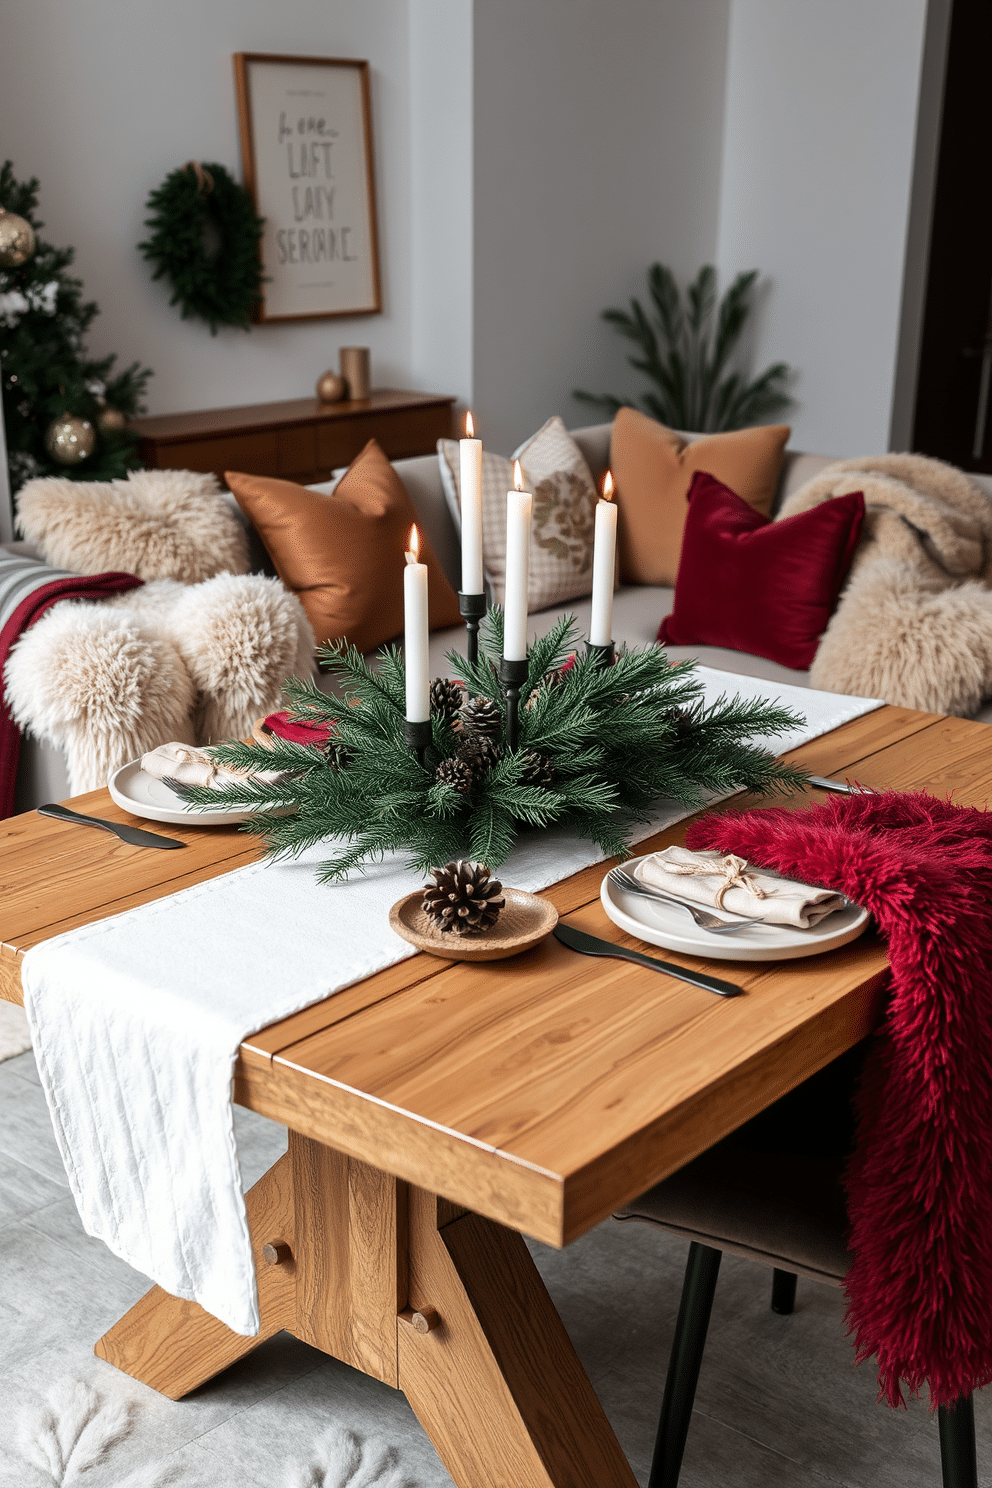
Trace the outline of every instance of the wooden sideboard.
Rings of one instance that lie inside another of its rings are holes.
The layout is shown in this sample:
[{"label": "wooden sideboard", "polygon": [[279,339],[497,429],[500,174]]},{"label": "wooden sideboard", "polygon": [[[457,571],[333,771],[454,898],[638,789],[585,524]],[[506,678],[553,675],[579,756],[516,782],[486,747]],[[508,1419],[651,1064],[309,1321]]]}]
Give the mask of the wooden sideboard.
[{"label": "wooden sideboard", "polygon": [[391,460],[434,453],[437,439],[451,436],[454,397],[395,390],[373,390],[367,399],[325,404],[313,398],[133,419],[131,426],[141,439],[140,456],[147,467],[214,472],[222,482],[225,469],[276,476],[306,484],[328,480],[332,469],[348,464],[373,437]]}]

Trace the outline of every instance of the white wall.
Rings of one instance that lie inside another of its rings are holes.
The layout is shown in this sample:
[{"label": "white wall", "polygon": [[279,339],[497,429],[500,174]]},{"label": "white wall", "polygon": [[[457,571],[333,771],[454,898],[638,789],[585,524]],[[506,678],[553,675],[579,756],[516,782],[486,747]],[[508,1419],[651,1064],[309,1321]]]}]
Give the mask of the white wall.
[{"label": "white wall", "polygon": [[456,394],[464,403],[472,398],[473,277],[473,6],[470,0],[410,0],[411,161],[410,166],[411,244],[410,270],[412,306],[411,387]]},{"label": "white wall", "polygon": [[687,276],[716,253],[728,0],[477,0],[475,7],[475,280],[474,399],[484,437],[492,447],[506,453],[556,411],[572,426],[590,421],[590,413],[569,396],[576,385],[597,392],[634,392],[640,381],[626,365],[624,344],[598,317],[601,309],[643,292],[646,267],[659,258]]},{"label": "white wall", "polygon": [[[409,42],[407,0],[166,0],[11,0],[0,23],[0,139],[20,178],[37,175],[41,182],[40,212],[49,240],[77,247],[76,269],[102,312],[90,335],[94,353],[116,352],[124,364],[136,358],[154,369],[147,402],[154,413],[309,395],[321,370],[336,365],[339,344],[369,344],[378,383],[411,385],[411,260]],[[149,191],[186,159],[217,160],[241,178],[231,54],[246,50],[366,58],[371,61],[384,315],[220,332],[214,338],[202,322],[182,321],[134,246],[144,237],[144,205]]]},{"label": "white wall", "polygon": [[785,359],[799,370],[793,444],[799,448],[853,456],[887,449],[896,363],[926,0],[731,0],[718,258],[723,277],[757,266],[768,281],[756,351],[756,370],[771,360]]}]

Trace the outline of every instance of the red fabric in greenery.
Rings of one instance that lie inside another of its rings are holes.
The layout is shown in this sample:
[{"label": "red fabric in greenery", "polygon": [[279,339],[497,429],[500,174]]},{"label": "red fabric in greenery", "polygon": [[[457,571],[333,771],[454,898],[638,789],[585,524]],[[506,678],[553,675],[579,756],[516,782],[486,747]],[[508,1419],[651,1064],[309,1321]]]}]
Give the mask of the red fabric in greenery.
[{"label": "red fabric in greenery", "polygon": [[713,645],[763,657],[799,671],[809,669],[851,563],[864,518],[864,498],[860,491],[834,498],[806,512],[772,523],[707,472],[696,472],[689,490],[689,506],[677,576],[673,613],[662,621],[657,640],[670,645]]},{"label": "red fabric in greenery", "polygon": [[36,589],[27,595],[10,617],[0,633],[0,820],[8,817],[14,812],[16,779],[21,745],[21,732],[11,717],[2,685],[3,672],[11,650],[21,634],[37,622],[46,611],[62,599],[81,599],[98,600],[142,586],[144,581],[133,575],[121,572],[109,572],[97,575],[62,577]]},{"label": "red fabric in greenery", "polygon": [[689,828],[688,845],[732,852],[792,877],[838,890],[869,909],[888,942],[891,986],[887,1014],[865,1066],[858,1102],[858,1142],[846,1179],[853,1263],[845,1284],[858,1359],[877,1354],[880,1388],[891,1405],[901,1401],[901,1380],[915,1392],[929,1381],[932,1402],[946,1405],[992,1381],[992,917],[992,813],[954,805],[926,794],[891,793],[838,799],[806,811],[763,809],[706,818]]},{"label": "red fabric in greenery", "polygon": [[269,715],[264,719],[264,725],[273,734],[280,738],[299,744],[324,746],[333,732],[332,725],[324,723],[312,723],[291,717],[287,710]]}]

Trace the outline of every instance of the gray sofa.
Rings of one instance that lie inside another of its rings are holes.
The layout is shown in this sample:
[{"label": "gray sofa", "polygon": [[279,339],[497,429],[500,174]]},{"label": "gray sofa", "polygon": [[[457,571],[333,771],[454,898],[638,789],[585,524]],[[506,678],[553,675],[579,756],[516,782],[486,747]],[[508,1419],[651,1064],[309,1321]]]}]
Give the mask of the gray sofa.
[{"label": "gray sofa", "polygon": [[[443,495],[436,457],[427,457],[396,462],[396,468],[402,477],[442,565],[456,590],[460,584],[459,539]],[[614,641],[642,645],[654,641],[662,618],[672,611],[673,589],[649,586],[628,586],[617,589],[614,605]],[[671,647],[672,659],[696,658],[710,666],[735,673],[757,676],[801,686],[808,685],[808,674],[732,650],[712,647]],[[609,423],[571,431],[598,482],[608,466],[611,427]],[[776,503],[811,478],[834,458],[788,451],[786,455]],[[531,633],[544,634],[564,610],[575,614],[583,631],[588,627],[590,603],[588,598],[530,615]],[[451,648],[461,649],[465,637],[461,628],[433,633],[431,641],[432,673],[438,675],[444,673],[444,655]]]},{"label": "gray sofa", "polygon": [[[444,497],[436,456],[396,461],[396,467],[409,492],[418,515],[455,590],[460,584],[459,537]],[[614,638],[617,643],[648,644],[655,639],[660,622],[672,610],[673,592],[669,587],[629,586],[617,590],[614,607]],[[17,810],[29,810],[41,802],[65,799],[69,793],[64,763],[58,751],[35,740],[24,739],[17,783]],[[773,662],[733,650],[704,646],[669,648],[673,661],[692,657],[717,669],[806,687],[809,673],[795,671]],[[775,506],[837,457],[787,451]],[[572,431],[595,476],[599,479],[608,465],[611,424],[604,424]],[[446,674],[445,652],[464,645],[464,632],[460,627],[431,635],[432,674]],[[531,629],[534,634],[544,634],[562,611],[558,607],[531,615]],[[584,598],[563,607],[576,617],[583,632],[588,626],[590,600]],[[256,538],[255,565],[266,568],[267,558]],[[992,704],[976,715],[983,721],[992,723]],[[992,494],[992,478],[975,477]],[[334,481],[315,489],[331,490]]]}]

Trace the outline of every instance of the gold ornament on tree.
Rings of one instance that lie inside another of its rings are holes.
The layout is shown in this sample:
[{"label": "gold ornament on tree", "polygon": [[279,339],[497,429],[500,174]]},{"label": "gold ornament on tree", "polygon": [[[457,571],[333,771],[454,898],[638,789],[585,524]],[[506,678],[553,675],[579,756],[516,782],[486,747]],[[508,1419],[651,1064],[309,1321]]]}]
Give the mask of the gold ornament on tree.
[{"label": "gold ornament on tree", "polygon": [[127,420],[124,414],[118,409],[110,405],[104,405],[97,416],[97,426],[100,431],[105,434],[120,432],[125,429]]},{"label": "gold ornament on tree", "polygon": [[87,420],[71,414],[64,414],[55,419],[49,426],[45,435],[45,446],[52,459],[63,465],[78,465],[92,454],[96,445],[96,432],[92,423]]},{"label": "gold ornament on tree", "polygon": [[328,370],[321,375],[316,384],[316,391],[319,401],[327,403],[334,403],[343,399],[347,390],[347,385],[344,378]]},{"label": "gold ornament on tree", "polygon": [[0,266],[7,268],[17,268],[29,260],[35,252],[36,242],[34,230],[26,219],[0,208]]}]

